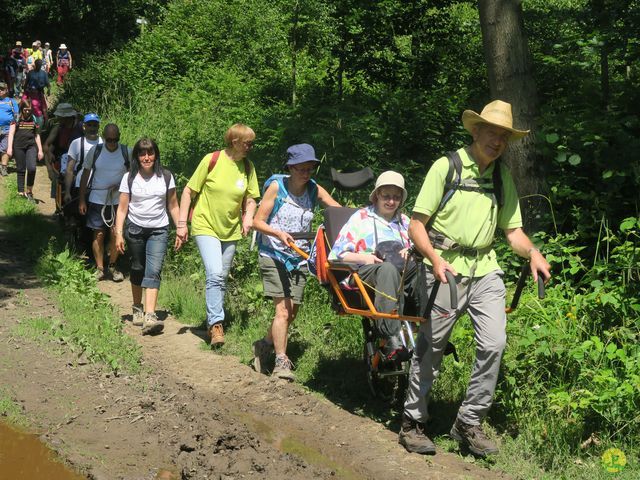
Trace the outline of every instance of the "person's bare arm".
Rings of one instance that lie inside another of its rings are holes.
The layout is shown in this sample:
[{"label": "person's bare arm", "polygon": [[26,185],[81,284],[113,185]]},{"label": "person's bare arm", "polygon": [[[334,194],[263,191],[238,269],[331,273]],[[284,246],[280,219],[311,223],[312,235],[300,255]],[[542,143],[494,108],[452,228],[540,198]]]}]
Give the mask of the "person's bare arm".
[{"label": "person's bare arm", "polygon": [[550,265],[546,259],[531,241],[521,228],[504,229],[506,238],[510,246],[515,253],[522,257],[529,259],[533,280],[537,281],[539,272],[547,283],[551,276],[550,269]]},{"label": "person's bare arm", "polygon": [[322,206],[327,207],[327,206],[340,207],[341,205],[336,201],[332,197],[324,188],[318,185],[318,200]]}]

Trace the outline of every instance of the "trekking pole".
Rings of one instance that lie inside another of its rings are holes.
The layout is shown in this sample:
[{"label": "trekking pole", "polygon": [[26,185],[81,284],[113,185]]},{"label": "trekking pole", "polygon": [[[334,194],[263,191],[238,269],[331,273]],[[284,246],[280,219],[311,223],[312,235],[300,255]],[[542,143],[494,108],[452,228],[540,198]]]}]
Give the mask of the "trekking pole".
[{"label": "trekking pole", "polygon": [[[506,313],[510,313],[514,311],[517,307],[524,287],[526,283],[528,277],[530,273],[530,268],[529,264],[524,264],[521,269],[521,271],[516,287],[512,301],[510,306],[505,309]],[[545,299],[545,290],[544,281],[541,275],[539,273],[537,282],[538,292],[538,299]]]}]

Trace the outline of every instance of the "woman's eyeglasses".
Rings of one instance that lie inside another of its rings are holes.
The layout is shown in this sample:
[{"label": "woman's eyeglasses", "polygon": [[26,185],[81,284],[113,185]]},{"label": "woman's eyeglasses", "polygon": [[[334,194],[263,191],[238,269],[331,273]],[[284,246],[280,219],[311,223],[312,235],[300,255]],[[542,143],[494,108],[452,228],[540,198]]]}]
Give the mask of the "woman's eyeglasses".
[{"label": "woman's eyeglasses", "polygon": [[388,202],[390,201],[401,202],[403,197],[402,195],[394,195],[384,194],[380,194],[379,197],[384,201]]},{"label": "woman's eyeglasses", "polygon": [[306,168],[302,167],[293,166],[289,167],[300,173],[307,174],[313,173],[315,171],[315,167],[308,167]]}]

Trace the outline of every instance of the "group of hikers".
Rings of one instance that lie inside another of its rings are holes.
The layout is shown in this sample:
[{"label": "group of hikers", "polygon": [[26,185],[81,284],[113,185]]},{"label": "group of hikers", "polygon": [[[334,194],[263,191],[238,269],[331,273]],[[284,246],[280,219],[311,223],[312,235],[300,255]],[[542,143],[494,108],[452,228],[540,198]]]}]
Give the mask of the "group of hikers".
[{"label": "group of hikers", "polygon": [[[162,166],[159,147],[152,138],[140,138],[131,149],[121,144],[118,125],[108,124],[100,132],[100,118],[94,113],[85,114],[78,137],[69,143],[64,164],[55,165],[60,136],[68,141],[79,124],[77,112],[68,104],[60,104],[54,114],[64,121],[47,137],[48,166],[64,176],[64,200],[83,217],[92,234],[92,250],[96,266],[96,279],[124,280],[115,263],[119,255],[129,248],[133,322],[144,335],[161,333],[164,323],[155,315],[163,261],[168,248],[170,219],[176,227],[174,249],[179,249],[193,236],[205,269],[206,328],[212,348],[224,344],[224,300],[226,280],[232,265],[237,242],[253,229],[258,233],[258,255],[265,296],[272,298],[276,312],[264,336],[253,343],[253,367],[259,372],[294,381],[293,365],[287,355],[288,330],[301,306],[309,269],[307,263],[291,246],[309,251],[309,240],[294,239],[293,232],[311,232],[314,207],[340,206],[330,193],[312,178],[320,165],[313,146],[303,143],[289,146],[283,167],[286,173],[270,176],[260,192],[255,165],[247,158],[257,134],[247,125],[235,124],[224,133],[224,149],[204,155],[178,199],[174,176]],[[426,430],[428,395],[438,374],[447,342],[457,319],[466,312],[471,317],[476,345],[476,359],[466,393],[450,435],[477,455],[484,456],[497,452],[497,445],[486,435],[481,424],[493,401],[502,353],[506,343],[505,284],[492,246],[496,229],[501,227],[513,252],[529,260],[533,278],[550,279],[550,265],[523,231],[517,191],[507,167],[498,161],[509,143],[524,137],[529,132],[514,128],[510,104],[496,99],[484,107],[480,114],[466,109],[461,117],[464,128],[472,135],[472,142],[436,160],[429,169],[410,216],[401,213],[408,196],[403,176],[394,170],[380,173],[369,196],[369,204],[355,211],[331,243],[328,261],[348,262],[375,291],[375,308],[382,313],[401,312],[414,278],[420,275],[428,291],[438,282],[447,283],[446,272],[453,274],[457,288],[457,308],[452,308],[448,290],[439,288],[429,315],[418,329],[414,352],[405,352],[399,336],[401,323],[397,320],[373,319],[379,335],[385,339],[385,356],[404,355],[411,359],[409,383],[398,442],[411,452],[435,455],[436,449]],[[378,247],[385,242],[392,244],[403,259],[415,249],[428,266],[422,274],[414,266],[404,272],[378,254]],[[42,146],[35,133],[38,158],[42,157]],[[105,247],[109,263],[104,265]]]},{"label": "group of hikers", "polygon": [[19,98],[23,92],[27,92],[30,86],[28,77],[30,72],[41,71],[47,76],[47,86],[49,75],[53,76],[57,73],[57,84],[62,85],[65,77],[73,65],[72,55],[64,43],[60,44],[54,55],[49,42],[42,44],[40,40],[35,40],[30,48],[25,47],[19,39],[11,49],[4,55],[0,56],[1,64],[0,79],[7,83],[9,90],[9,96]]}]

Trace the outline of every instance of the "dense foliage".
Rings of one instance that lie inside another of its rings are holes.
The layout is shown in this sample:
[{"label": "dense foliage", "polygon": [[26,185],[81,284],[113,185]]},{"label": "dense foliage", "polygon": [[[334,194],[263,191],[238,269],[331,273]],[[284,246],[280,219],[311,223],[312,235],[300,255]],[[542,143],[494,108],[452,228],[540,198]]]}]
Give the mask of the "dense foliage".
[{"label": "dense foliage", "polygon": [[[285,147],[294,142],[311,142],[325,161],[318,178],[326,182],[327,165],[348,169],[371,165],[377,173],[390,168],[401,171],[409,181],[409,207],[432,160],[468,140],[459,120],[464,108],[479,109],[489,99],[476,3],[465,1],[340,0],[335,2],[283,0],[248,0],[244,1],[178,0],[169,3],[162,21],[118,51],[89,59],[71,78],[65,95],[83,110],[95,110],[120,125],[129,143],[144,134],[158,139],[165,162],[186,178],[203,155],[222,144],[222,133],[229,124],[242,120],[259,133],[253,154],[261,179],[279,169]],[[530,298],[510,320],[510,337],[494,415],[499,428],[523,440],[522,448],[547,468],[565,469],[568,455],[599,456],[603,448],[615,445],[636,453],[640,436],[640,358],[638,348],[640,317],[638,197],[640,173],[640,120],[637,106],[640,102],[640,6],[637,0],[530,0],[523,5],[540,101],[536,143],[547,179],[546,208],[537,212],[543,232],[536,235],[554,266],[555,278],[543,304]],[[458,401],[464,389],[464,366],[445,366],[438,398]],[[243,266],[233,287],[244,303],[261,307],[255,269]],[[474,353],[472,333],[464,321],[454,335],[468,366]],[[499,249],[509,280],[518,263],[501,244]],[[327,300],[319,289],[313,289],[305,307],[312,311]],[[332,353],[310,348],[319,364]],[[189,266],[189,251],[173,267]],[[179,274],[191,274],[196,286],[199,281],[196,267]],[[345,199],[360,204],[366,191]],[[314,385],[314,369],[308,368],[307,382]]]}]

